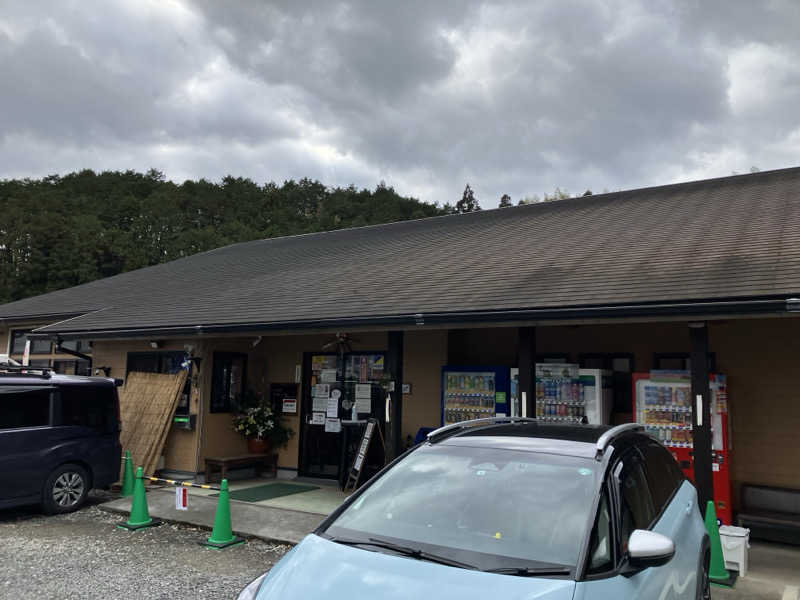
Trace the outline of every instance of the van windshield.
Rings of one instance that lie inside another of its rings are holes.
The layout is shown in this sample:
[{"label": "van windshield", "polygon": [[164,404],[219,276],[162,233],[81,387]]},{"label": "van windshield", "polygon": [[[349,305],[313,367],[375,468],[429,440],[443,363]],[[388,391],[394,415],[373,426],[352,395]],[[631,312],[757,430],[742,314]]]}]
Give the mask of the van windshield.
[{"label": "van windshield", "polygon": [[375,482],[326,529],[326,536],[351,540],[388,541],[464,562],[481,569],[563,567],[574,570],[590,518],[589,513],[597,493],[595,462],[589,459],[503,449],[449,446],[445,444],[422,447],[410,454]]}]

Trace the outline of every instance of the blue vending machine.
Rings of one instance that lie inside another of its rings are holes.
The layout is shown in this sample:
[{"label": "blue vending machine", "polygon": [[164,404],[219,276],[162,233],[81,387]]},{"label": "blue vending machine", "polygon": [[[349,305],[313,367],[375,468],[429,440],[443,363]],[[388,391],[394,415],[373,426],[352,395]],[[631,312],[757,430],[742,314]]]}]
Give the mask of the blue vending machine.
[{"label": "blue vending machine", "polygon": [[498,416],[509,416],[509,367],[444,366],[442,370],[442,424],[447,425],[468,420]]}]

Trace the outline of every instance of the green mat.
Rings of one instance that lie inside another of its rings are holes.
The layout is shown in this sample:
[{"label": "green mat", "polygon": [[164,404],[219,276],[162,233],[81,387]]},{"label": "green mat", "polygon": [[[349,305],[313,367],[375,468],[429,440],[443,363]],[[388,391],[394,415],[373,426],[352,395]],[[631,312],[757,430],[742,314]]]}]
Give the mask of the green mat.
[{"label": "green mat", "polygon": [[[231,491],[229,499],[250,502],[255,502],[309,491],[319,489],[317,486],[307,484],[285,483],[280,483],[276,482],[263,485]],[[218,496],[218,494],[213,494],[213,496]]]}]

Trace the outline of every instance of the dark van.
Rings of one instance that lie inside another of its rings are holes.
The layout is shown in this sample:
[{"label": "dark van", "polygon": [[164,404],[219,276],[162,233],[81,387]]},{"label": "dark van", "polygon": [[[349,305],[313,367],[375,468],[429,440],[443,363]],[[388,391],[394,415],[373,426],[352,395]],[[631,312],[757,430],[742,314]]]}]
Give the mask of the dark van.
[{"label": "dark van", "polygon": [[46,514],[64,513],[75,510],[83,504],[90,489],[106,487],[119,479],[121,452],[119,440],[120,422],[116,379],[59,375],[52,372],[0,365],[0,504],[0,508],[39,503]]}]

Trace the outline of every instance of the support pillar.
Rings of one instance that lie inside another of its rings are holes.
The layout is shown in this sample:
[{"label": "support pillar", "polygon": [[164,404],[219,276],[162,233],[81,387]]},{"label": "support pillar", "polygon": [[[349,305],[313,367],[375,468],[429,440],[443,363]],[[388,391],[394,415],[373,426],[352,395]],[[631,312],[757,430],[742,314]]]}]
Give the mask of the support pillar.
[{"label": "support pillar", "polygon": [[388,347],[386,359],[386,369],[394,384],[394,391],[390,391],[391,397],[391,408],[390,421],[387,425],[386,430],[387,460],[392,460],[403,452],[402,427],[402,413],[403,353],[404,331],[388,331]]},{"label": "support pillar", "polygon": [[691,345],[690,356],[693,437],[693,462],[694,482],[698,492],[699,505],[704,511],[708,500],[713,500],[712,449],[711,406],[711,400],[709,380],[708,343],[708,325],[704,323],[690,323],[689,328]]},{"label": "support pillar", "polygon": [[536,327],[519,327],[519,351],[518,356],[520,416],[532,418],[536,417],[535,404],[535,368],[536,346]]}]

